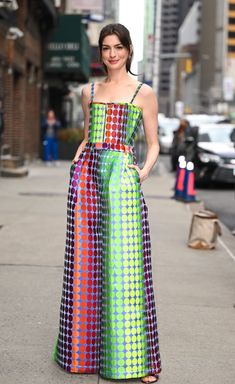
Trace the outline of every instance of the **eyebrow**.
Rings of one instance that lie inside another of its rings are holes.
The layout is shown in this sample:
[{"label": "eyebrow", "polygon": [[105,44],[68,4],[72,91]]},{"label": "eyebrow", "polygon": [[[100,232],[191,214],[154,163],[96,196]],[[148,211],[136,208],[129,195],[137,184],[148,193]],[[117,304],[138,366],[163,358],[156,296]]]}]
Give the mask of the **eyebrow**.
[{"label": "eyebrow", "polygon": [[[110,45],[104,44],[102,44],[102,47],[110,47]],[[124,45],[121,43],[116,44],[113,46],[117,47],[116,46]]]}]

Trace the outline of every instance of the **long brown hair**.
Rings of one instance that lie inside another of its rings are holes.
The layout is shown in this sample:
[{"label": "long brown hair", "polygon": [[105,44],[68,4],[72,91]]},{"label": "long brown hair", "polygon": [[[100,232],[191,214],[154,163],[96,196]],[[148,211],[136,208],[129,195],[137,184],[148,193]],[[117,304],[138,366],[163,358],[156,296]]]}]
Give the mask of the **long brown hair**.
[{"label": "long brown hair", "polygon": [[[128,58],[126,62],[126,68],[127,72],[129,72],[133,75],[138,76],[130,71],[133,55],[133,50],[132,43],[129,31],[125,26],[119,23],[111,23],[113,24],[109,24],[102,28],[100,32],[98,43],[99,45],[100,61],[102,58],[102,46],[104,38],[110,35],[111,35],[115,34],[118,38],[123,46],[128,50],[129,54]],[[107,67],[104,63],[103,65],[106,72],[107,74]]]}]

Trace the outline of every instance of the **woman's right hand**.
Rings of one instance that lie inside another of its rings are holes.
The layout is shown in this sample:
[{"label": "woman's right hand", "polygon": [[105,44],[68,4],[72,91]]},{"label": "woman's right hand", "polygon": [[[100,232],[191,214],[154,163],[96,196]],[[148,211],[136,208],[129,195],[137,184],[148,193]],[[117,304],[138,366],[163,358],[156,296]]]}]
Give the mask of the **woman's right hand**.
[{"label": "woman's right hand", "polygon": [[72,160],[72,164],[75,164],[78,160],[81,154],[85,148],[87,142],[88,141],[84,139],[80,145],[73,159]]},{"label": "woman's right hand", "polygon": [[78,154],[76,154],[74,158],[72,160],[72,164],[78,163],[77,162],[80,155]]}]

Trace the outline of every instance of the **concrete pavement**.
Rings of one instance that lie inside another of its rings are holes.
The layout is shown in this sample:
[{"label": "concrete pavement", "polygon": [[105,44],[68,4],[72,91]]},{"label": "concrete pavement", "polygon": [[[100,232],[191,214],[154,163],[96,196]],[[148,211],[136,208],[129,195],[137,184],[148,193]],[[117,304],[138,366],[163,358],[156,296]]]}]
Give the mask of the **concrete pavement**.
[{"label": "concrete pavement", "polygon": [[[60,167],[47,168],[40,162],[35,162],[30,167],[29,177],[19,179],[0,179],[0,242],[1,264],[0,274],[1,320],[1,335],[0,384],[58,384],[79,383],[89,384],[110,382],[95,375],[68,374],[51,360],[52,347],[58,330],[60,297],[61,293],[66,225],[66,203],[70,162],[62,162]],[[186,244],[192,215],[189,206],[171,199],[173,180],[159,161],[157,169],[142,185],[149,211],[152,245],[152,258],[156,304],[157,304],[160,348],[162,363],[162,371],[159,384],[234,384],[235,373],[235,259],[232,258],[235,253],[235,238],[223,227],[223,236],[216,249],[211,251],[202,251],[189,249]],[[139,380],[122,381],[122,383],[139,383]]]}]

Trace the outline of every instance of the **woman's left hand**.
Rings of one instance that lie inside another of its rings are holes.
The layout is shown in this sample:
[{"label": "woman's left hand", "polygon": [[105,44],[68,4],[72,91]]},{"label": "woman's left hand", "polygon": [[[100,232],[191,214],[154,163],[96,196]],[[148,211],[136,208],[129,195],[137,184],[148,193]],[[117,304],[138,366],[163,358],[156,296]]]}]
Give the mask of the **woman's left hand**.
[{"label": "woman's left hand", "polygon": [[136,169],[137,173],[138,172],[140,179],[140,183],[142,183],[146,178],[147,180],[148,174],[144,169],[140,169],[138,165],[133,164],[129,164],[128,167]]}]

